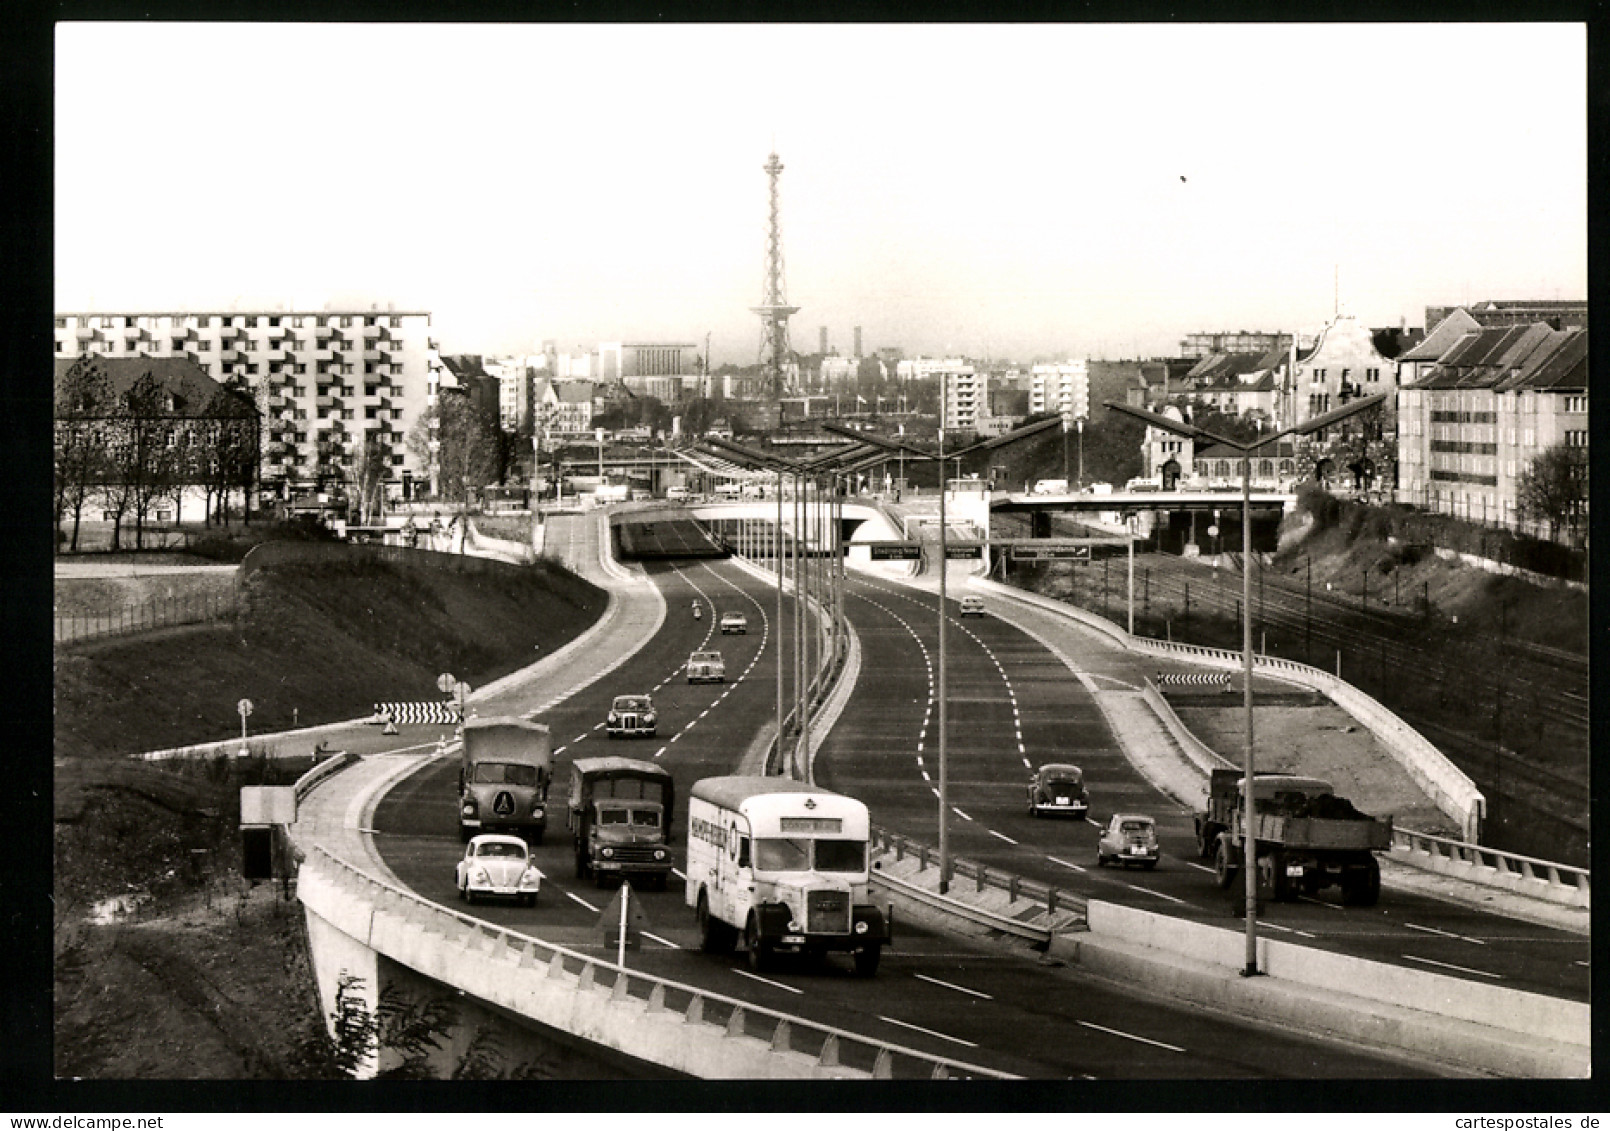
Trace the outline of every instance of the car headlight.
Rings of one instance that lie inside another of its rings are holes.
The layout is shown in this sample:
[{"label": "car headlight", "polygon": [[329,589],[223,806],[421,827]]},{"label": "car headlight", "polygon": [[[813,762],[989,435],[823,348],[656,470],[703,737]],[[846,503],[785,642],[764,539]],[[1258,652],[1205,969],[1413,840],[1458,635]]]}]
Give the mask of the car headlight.
[{"label": "car headlight", "polygon": [[477,867],[473,870],[471,878],[471,883],[482,885],[490,885],[490,879],[488,874],[484,868]]},{"label": "car headlight", "polygon": [[803,925],[796,919],[791,919],[788,925],[788,931],[791,933],[800,933],[804,929]]},{"label": "car headlight", "polygon": [[530,867],[522,874],[520,882],[522,886],[536,886],[540,881],[541,875],[539,871],[533,867]]},{"label": "car headlight", "polygon": [[869,929],[869,924],[864,920],[860,920],[855,923],[854,930],[856,934],[866,934]]},{"label": "car headlight", "polygon": [[666,851],[662,848],[660,849],[656,849],[654,853],[654,858],[657,860],[664,860],[667,856]]},{"label": "car headlight", "polygon": [[654,725],[656,721],[656,715],[651,712],[643,715],[643,721],[645,725]]},{"label": "car headlight", "polygon": [[531,813],[534,818],[543,818],[545,815],[545,811],[543,805],[539,803],[533,805]]},{"label": "car headlight", "polygon": [[461,811],[463,815],[470,816],[475,816],[477,809],[477,805],[473,798],[469,798],[463,803]]},{"label": "car headlight", "polygon": [[614,849],[611,847],[606,847],[601,850],[601,855],[605,858],[612,858],[614,855]]},{"label": "car headlight", "polygon": [[619,722],[619,717],[616,712],[612,711],[607,714],[607,722],[610,724],[615,724]]}]

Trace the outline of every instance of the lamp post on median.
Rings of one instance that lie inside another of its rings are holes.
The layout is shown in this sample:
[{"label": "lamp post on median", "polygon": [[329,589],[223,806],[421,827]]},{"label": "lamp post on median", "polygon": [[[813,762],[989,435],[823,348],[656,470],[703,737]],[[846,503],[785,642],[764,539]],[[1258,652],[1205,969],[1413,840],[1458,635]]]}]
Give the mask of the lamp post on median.
[{"label": "lamp post on median", "polygon": [[1240,452],[1242,476],[1243,594],[1241,605],[1245,724],[1242,798],[1243,854],[1245,917],[1245,955],[1244,976],[1258,975],[1256,942],[1257,864],[1254,829],[1254,737],[1252,680],[1253,670],[1251,592],[1251,533],[1250,476],[1251,452],[1290,434],[1310,434],[1385,402],[1385,393],[1356,401],[1340,409],[1249,443],[1228,439],[1174,418],[1112,401],[1106,407],[1139,419],[1150,426],[1188,438],[1222,444]]}]

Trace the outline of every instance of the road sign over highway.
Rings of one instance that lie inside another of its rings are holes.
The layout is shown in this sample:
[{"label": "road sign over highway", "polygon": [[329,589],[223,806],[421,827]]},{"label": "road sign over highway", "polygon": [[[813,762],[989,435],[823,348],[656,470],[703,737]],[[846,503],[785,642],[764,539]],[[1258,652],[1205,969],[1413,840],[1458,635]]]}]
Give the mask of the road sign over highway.
[{"label": "road sign over highway", "polygon": [[983,543],[949,543],[946,548],[946,558],[950,560],[977,559],[982,558]]},{"label": "road sign over highway", "polygon": [[914,542],[875,542],[869,544],[871,561],[921,560],[921,544]]},{"label": "road sign over highway", "polygon": [[1086,545],[1036,546],[1013,545],[1010,551],[1011,561],[1065,560],[1091,560],[1091,547]]}]

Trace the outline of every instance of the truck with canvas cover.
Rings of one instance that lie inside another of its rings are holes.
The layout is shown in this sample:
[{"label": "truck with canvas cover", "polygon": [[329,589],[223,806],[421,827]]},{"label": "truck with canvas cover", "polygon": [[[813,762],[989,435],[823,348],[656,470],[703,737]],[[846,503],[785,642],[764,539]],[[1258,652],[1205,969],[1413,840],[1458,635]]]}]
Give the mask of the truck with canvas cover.
[{"label": "truck with canvas cover", "polygon": [[459,776],[459,824],[461,840],[466,842],[479,833],[503,832],[520,836],[532,845],[541,844],[546,824],[546,806],[552,761],[550,732],[546,726],[511,716],[472,717],[463,725],[462,764]]},{"label": "truck with canvas cover", "polygon": [[674,779],[663,767],[650,762],[620,757],[579,758],[572,763],[567,821],[574,838],[576,878],[591,876],[600,887],[610,878],[645,877],[663,891],[672,866],[669,844],[673,819]]},{"label": "truck with canvas cover", "polygon": [[[1361,813],[1347,799],[1336,796],[1332,784],[1321,779],[1282,773],[1254,774],[1252,825],[1259,891],[1278,900],[1293,900],[1333,885],[1339,886],[1344,904],[1372,907],[1379,899],[1380,871],[1374,853],[1391,849],[1392,822]],[[1232,769],[1212,770],[1207,810],[1194,817],[1198,849],[1203,858],[1215,861],[1215,878],[1221,888],[1230,889],[1244,861],[1243,773]]]},{"label": "truck with canvas cover", "polygon": [[742,938],[752,970],[767,969],[778,952],[793,952],[820,957],[831,951],[850,952],[859,976],[875,974],[883,947],[892,943],[892,914],[868,897],[870,817],[863,803],[809,784],[778,777],[730,776],[700,780],[692,789],[689,806],[685,899],[695,911],[704,951],[727,954]]}]

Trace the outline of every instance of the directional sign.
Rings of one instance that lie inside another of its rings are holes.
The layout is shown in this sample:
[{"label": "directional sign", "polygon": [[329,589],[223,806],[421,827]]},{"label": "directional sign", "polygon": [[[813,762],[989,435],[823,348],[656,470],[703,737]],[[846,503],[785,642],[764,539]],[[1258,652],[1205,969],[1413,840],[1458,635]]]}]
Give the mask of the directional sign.
[{"label": "directional sign", "polygon": [[1092,549],[1088,546],[1056,546],[1038,547],[1015,545],[1011,547],[1011,561],[1067,560],[1090,560]]},{"label": "directional sign", "polygon": [[237,704],[237,713],[244,719],[253,713],[254,706],[251,700],[243,697]]},{"label": "directional sign", "polygon": [[947,544],[946,551],[946,558],[951,560],[974,559],[981,559],[983,548],[981,543],[965,543],[963,544]]},{"label": "directional sign", "polygon": [[870,543],[870,560],[877,561],[921,560],[921,544],[913,542],[883,542],[881,543]]},{"label": "directional sign", "polygon": [[445,694],[452,694],[456,688],[457,682],[454,676],[450,673],[444,672],[438,676],[436,683],[438,690]]}]

